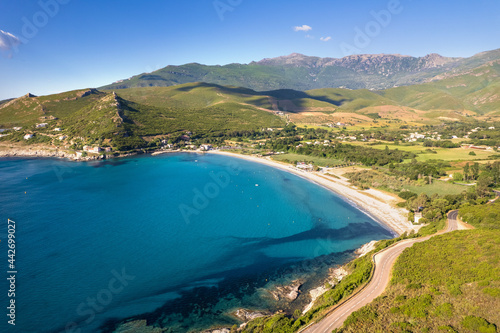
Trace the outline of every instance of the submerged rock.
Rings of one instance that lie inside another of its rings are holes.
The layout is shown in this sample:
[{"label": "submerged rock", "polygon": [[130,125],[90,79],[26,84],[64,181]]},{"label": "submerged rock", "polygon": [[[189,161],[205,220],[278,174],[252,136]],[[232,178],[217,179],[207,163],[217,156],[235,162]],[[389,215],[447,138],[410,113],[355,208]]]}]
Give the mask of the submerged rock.
[{"label": "submerged rock", "polygon": [[279,301],[283,299],[290,301],[294,301],[299,295],[300,291],[299,290],[302,284],[303,283],[299,280],[294,280],[290,285],[284,286],[278,286],[273,289],[275,290],[269,290],[269,292],[273,297],[275,300]]},{"label": "submerged rock", "polygon": [[118,333],[161,333],[165,331],[165,329],[149,326],[147,324],[146,320],[134,320],[136,321],[132,321],[125,323],[122,324],[113,332]]},{"label": "submerged rock", "polygon": [[262,312],[244,309],[238,309],[232,314],[236,317],[244,322],[247,322],[254,319],[266,316],[266,314]]},{"label": "submerged rock", "polygon": [[202,331],[201,333],[230,333],[231,331],[230,329],[226,328],[220,328],[222,329],[218,329]]}]

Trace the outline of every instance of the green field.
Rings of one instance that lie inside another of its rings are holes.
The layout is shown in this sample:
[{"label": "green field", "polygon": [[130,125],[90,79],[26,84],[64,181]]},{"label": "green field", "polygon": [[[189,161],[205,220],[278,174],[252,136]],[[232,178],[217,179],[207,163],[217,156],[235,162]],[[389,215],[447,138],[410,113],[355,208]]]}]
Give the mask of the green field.
[{"label": "green field", "polygon": [[434,181],[432,184],[420,186],[404,185],[403,188],[409,191],[419,194],[424,193],[430,196],[434,194],[444,195],[451,194],[460,194],[464,191],[468,190],[467,186],[458,185],[451,183],[443,181]]},{"label": "green field", "polygon": [[[383,149],[387,146],[391,149],[397,149],[403,151],[412,152],[418,155],[416,160],[421,162],[425,161],[438,159],[446,161],[463,161],[484,160],[490,158],[491,156],[498,155],[498,153],[491,151],[476,150],[459,148],[439,148],[433,147],[429,148],[422,145],[412,145],[414,146],[388,144],[382,143],[383,144],[369,145],[369,147],[377,149]],[[437,153],[429,153],[426,149],[431,149]],[[357,145],[366,145],[366,143],[361,143],[350,143]],[[474,150],[475,156],[468,154]]]},{"label": "green field", "polygon": [[288,154],[274,155],[272,158],[277,161],[283,161],[287,160],[291,162],[296,161],[312,162],[315,165],[325,167],[323,166],[328,166],[332,167],[333,166],[345,164],[345,162],[336,159],[319,157],[289,153]]},{"label": "green field", "polygon": [[468,154],[473,150],[469,149],[455,148],[451,149],[443,148],[433,148],[438,154],[419,154],[416,161],[427,161],[433,159],[440,159],[446,161],[467,161],[487,159],[492,156],[497,154],[492,151],[484,151],[474,150],[475,154],[477,155],[473,156]]}]

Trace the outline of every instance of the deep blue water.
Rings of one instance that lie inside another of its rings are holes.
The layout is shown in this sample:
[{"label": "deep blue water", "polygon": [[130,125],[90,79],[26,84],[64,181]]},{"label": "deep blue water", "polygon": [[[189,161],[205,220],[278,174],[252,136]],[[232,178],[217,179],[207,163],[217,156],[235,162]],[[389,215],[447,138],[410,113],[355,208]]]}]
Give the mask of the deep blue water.
[{"label": "deep blue water", "polygon": [[[7,276],[7,218],[16,221],[16,325],[14,330],[8,325],[6,315],[1,312],[0,332],[60,332],[78,328],[85,332],[95,331],[109,319],[118,320],[147,313],[146,318],[167,325],[175,316],[179,331],[194,327],[198,321],[192,314],[203,317],[201,307],[212,308],[212,313],[199,320],[205,324],[220,321],[228,308],[241,305],[266,306],[255,294],[264,283],[262,279],[282,270],[321,258],[331,259],[336,254],[352,250],[373,239],[391,238],[391,233],[355,207],[323,188],[294,175],[262,165],[224,156],[188,154],[177,154],[83,163],[46,159],[0,159],[0,268],[3,276]],[[8,305],[6,278],[0,280],[1,309]]]}]

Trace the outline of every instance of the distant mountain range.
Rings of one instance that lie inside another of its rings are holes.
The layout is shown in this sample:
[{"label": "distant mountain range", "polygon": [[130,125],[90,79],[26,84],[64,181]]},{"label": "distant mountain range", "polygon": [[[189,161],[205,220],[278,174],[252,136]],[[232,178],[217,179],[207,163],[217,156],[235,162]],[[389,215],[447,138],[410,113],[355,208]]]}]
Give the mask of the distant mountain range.
[{"label": "distant mountain range", "polygon": [[200,82],[243,87],[259,91],[265,91],[283,89],[289,89],[304,91],[313,89],[330,88],[362,89],[379,90],[430,82],[462,74],[493,61],[500,59],[500,49],[477,54],[469,58],[454,58],[444,57],[437,54],[430,54],[424,57],[414,57],[402,55],[352,55],[340,59],[312,57],[296,53],[286,56],[266,59],[248,64],[231,64],[223,66],[210,66],[194,63],[178,66],[169,66],[150,73],[145,73],[99,88],[102,89],[121,89],[137,87],[164,86],[171,86],[188,83]]}]

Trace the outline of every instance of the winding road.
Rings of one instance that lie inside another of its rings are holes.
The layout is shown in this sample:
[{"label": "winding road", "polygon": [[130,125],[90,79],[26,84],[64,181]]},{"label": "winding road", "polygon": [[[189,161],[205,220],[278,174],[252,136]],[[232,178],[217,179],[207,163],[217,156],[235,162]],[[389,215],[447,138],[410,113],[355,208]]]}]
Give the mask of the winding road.
[{"label": "winding road", "polygon": [[397,258],[405,249],[410,247],[416,243],[425,241],[436,235],[461,229],[468,229],[457,220],[458,213],[457,209],[448,213],[448,220],[446,229],[433,235],[415,239],[409,239],[403,240],[380,252],[374,255],[375,267],[372,279],[366,286],[343,302],[334,307],[328,315],[321,321],[310,326],[301,332],[308,333],[330,333],[333,329],[340,328],[349,315],[353,312],[368,304],[383,293],[390,280],[392,268]]}]

